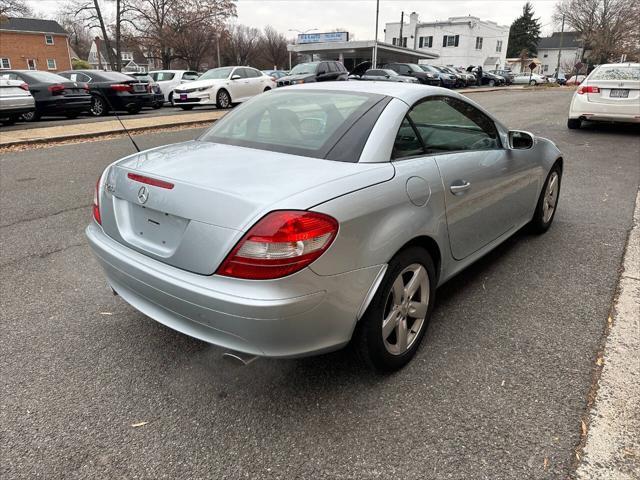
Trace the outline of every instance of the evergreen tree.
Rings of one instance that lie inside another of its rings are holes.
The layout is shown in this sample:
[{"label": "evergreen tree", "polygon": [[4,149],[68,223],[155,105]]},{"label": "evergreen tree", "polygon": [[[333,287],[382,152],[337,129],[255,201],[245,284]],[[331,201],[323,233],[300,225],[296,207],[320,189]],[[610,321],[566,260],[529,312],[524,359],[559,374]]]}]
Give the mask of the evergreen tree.
[{"label": "evergreen tree", "polygon": [[513,22],[510,28],[507,52],[507,57],[513,58],[519,56],[522,51],[526,49],[530,55],[537,55],[537,46],[540,36],[541,25],[539,18],[534,18],[534,14],[533,7],[528,0],[524,5],[522,15]]}]

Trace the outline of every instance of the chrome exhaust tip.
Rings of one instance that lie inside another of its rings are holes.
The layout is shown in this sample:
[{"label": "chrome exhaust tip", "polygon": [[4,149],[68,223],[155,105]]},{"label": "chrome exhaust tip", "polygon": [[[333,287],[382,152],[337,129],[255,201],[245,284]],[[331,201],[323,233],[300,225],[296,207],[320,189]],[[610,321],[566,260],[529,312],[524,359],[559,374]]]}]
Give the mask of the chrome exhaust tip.
[{"label": "chrome exhaust tip", "polygon": [[224,353],[223,354],[223,359],[227,360],[237,365],[244,366],[248,365],[257,359],[258,357],[254,355],[245,354],[240,352],[234,351],[229,351]]}]

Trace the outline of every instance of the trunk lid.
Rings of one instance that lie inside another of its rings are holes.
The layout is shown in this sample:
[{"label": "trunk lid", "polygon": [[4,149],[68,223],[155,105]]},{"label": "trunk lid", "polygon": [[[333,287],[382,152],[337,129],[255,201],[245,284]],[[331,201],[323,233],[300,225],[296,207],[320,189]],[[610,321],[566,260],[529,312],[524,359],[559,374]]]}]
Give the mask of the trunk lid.
[{"label": "trunk lid", "polygon": [[589,102],[605,104],[636,106],[639,114],[640,112],[640,81],[628,80],[589,80],[582,85],[585,86],[593,86],[598,87],[599,93],[587,93],[587,98]]},{"label": "trunk lid", "polygon": [[[194,141],[150,150],[124,159],[110,167],[103,181],[100,203],[103,229],[112,238],[144,254],[179,268],[202,274],[212,274],[247,229],[268,212],[275,209],[306,209],[334,197],[392,178],[394,170],[390,164],[366,164],[339,162],[206,142]],[[137,174],[172,185],[155,186],[136,180]],[[296,201],[296,195],[305,200]]]}]

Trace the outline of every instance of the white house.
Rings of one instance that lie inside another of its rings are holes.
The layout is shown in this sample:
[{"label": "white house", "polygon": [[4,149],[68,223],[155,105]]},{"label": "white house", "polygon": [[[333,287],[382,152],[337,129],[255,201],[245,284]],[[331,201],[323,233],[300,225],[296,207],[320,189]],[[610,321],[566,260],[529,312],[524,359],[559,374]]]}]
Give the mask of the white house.
[{"label": "white house", "polygon": [[558,65],[558,58],[560,55],[560,70],[566,74],[573,71],[576,64],[583,58],[584,46],[582,41],[578,32],[565,32],[562,34],[559,32],[554,32],[551,37],[540,38],[538,45],[538,52],[537,56],[541,63],[541,71],[543,74],[552,75],[555,71]]},{"label": "white house", "polygon": [[[127,44],[123,42],[121,49],[122,72],[139,72],[144,73],[153,68],[153,64],[143,53],[139,46],[135,45]],[[99,37],[96,37],[92,43],[89,52],[88,61],[91,65],[92,69],[111,70],[105,44]]]},{"label": "white house", "polygon": [[402,24],[402,40],[400,36],[400,22],[394,23],[387,23],[385,27],[385,42],[438,54],[439,58],[431,63],[438,65],[443,65],[459,67],[464,67],[481,65],[486,70],[500,68],[505,65],[509,30],[509,26],[502,26],[492,21],[481,20],[477,17],[470,16],[462,17],[451,17],[445,21],[420,22],[418,14],[414,12],[409,15],[410,22]]}]

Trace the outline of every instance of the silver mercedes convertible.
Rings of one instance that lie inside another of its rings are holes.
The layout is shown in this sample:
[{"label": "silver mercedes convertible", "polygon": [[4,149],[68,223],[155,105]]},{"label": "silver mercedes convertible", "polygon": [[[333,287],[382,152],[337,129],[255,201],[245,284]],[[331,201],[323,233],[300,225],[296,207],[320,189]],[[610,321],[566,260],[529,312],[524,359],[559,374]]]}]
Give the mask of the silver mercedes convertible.
[{"label": "silver mercedes convertible", "polygon": [[244,355],[286,358],[318,354],[351,344],[373,368],[386,371],[400,368],[412,358],[422,341],[434,303],[436,288],[525,226],[534,232],[543,233],[551,226],[557,206],[563,166],[562,154],[551,141],[508,128],[471,100],[446,89],[413,84],[378,82],[337,82],[291,86],[262,94],[231,111],[196,140],[152,149],[122,159],[108,166],[97,182],[91,223],[85,232],[114,292],[142,313],[177,331]]}]

